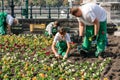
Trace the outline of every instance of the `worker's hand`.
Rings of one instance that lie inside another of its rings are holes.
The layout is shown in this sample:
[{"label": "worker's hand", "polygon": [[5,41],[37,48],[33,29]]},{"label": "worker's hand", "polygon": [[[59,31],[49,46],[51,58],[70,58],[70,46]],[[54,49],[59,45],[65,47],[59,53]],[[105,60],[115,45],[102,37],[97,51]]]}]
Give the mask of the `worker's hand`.
[{"label": "worker's hand", "polygon": [[90,41],[95,41],[96,40],[96,36],[95,35],[89,38]]},{"label": "worker's hand", "polygon": [[7,34],[12,35],[14,34],[10,31],[8,31]]},{"label": "worker's hand", "polygon": [[57,53],[55,53],[55,57],[59,58],[61,56]]},{"label": "worker's hand", "polygon": [[80,36],[78,38],[78,43],[82,42],[82,38],[84,37]]},{"label": "worker's hand", "polygon": [[68,56],[66,53],[63,58],[64,59],[66,59]]},{"label": "worker's hand", "polygon": [[95,41],[96,40],[96,36],[93,36],[92,39],[92,41]]}]

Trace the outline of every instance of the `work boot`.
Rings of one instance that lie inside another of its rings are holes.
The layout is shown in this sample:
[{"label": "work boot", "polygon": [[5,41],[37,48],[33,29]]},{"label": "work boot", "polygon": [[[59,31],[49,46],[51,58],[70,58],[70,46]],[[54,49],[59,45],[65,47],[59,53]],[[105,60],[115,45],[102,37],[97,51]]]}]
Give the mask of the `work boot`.
[{"label": "work boot", "polygon": [[95,52],[95,56],[100,60],[103,60],[103,52]]},{"label": "work boot", "polygon": [[85,58],[86,56],[87,58],[88,51],[87,51],[83,49],[80,50],[80,55]]}]

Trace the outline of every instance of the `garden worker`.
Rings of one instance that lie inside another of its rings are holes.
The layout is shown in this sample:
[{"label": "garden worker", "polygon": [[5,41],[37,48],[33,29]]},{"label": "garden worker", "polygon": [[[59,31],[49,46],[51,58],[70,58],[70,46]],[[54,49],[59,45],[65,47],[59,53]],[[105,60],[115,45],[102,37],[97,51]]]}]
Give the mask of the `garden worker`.
[{"label": "garden worker", "polygon": [[18,20],[14,18],[10,15],[5,12],[0,12],[0,34],[3,35],[7,33],[7,27],[8,29],[8,34],[12,33],[11,32],[11,26],[14,25],[18,24]]},{"label": "garden worker", "polygon": [[55,22],[51,22],[47,25],[45,33],[46,36],[51,36],[49,37],[56,36],[54,35],[58,32],[59,26],[59,22],[57,21],[53,21]]},{"label": "garden worker", "polygon": [[66,59],[68,56],[70,49],[70,42],[71,42],[69,34],[67,33],[65,28],[61,27],[55,36],[52,44],[52,47],[53,53],[56,55],[54,56],[58,58],[63,57],[63,59]]},{"label": "garden worker", "polygon": [[[87,3],[79,7],[74,7],[70,9],[70,13],[76,17],[77,17],[77,18],[79,22],[79,41],[81,41],[83,36],[83,32],[84,34],[85,32],[84,39],[82,46],[82,50],[81,48],[80,53],[85,53],[89,51],[91,44],[92,41],[96,41],[97,42],[96,47],[95,56],[101,59],[102,59],[102,55],[104,50],[105,50],[106,42],[106,38],[107,40],[106,35],[107,32],[106,27],[106,12],[103,8],[98,5],[94,3]],[[85,31],[84,32],[84,27],[87,30]]]}]

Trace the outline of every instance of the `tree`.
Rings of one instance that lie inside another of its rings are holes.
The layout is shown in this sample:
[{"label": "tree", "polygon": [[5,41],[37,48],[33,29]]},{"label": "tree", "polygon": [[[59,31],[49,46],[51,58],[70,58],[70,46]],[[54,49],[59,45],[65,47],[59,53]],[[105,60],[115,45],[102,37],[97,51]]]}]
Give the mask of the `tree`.
[{"label": "tree", "polygon": [[49,6],[58,6],[56,5],[60,2],[57,0],[46,0],[46,5]]},{"label": "tree", "polygon": [[64,6],[68,6],[69,2],[68,4],[68,0],[63,0],[63,4]]},{"label": "tree", "polygon": [[40,6],[46,6],[46,1],[44,0],[40,0]]}]

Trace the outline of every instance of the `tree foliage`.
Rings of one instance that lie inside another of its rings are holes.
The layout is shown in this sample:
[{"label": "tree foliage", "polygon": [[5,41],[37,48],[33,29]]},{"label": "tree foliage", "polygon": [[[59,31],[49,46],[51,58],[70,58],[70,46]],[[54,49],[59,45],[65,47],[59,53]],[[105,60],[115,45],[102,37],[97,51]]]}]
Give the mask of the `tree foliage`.
[{"label": "tree foliage", "polygon": [[[32,3],[32,5],[37,6],[54,6],[52,7],[59,6],[67,6],[68,4],[68,0],[28,0],[30,6]],[[27,1],[25,0],[24,1],[23,3],[22,0],[13,0],[15,5],[18,6],[25,5],[25,1]],[[6,0],[9,6],[11,0]]]}]

